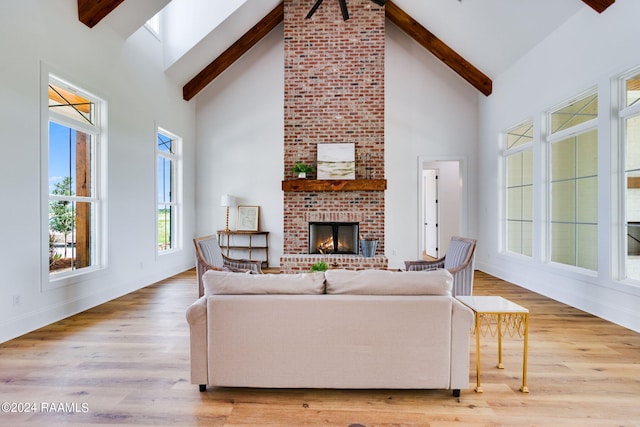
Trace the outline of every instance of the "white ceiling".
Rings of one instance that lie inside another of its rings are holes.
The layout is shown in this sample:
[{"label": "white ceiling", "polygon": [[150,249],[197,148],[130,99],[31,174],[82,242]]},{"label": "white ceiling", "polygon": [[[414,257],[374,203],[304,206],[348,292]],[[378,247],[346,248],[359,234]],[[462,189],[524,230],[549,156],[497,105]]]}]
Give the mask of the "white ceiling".
[{"label": "white ceiling", "polygon": [[398,0],[392,1],[453,49],[491,78],[498,76],[568,19],[580,10],[589,7],[580,0]]},{"label": "white ceiling", "polygon": [[[497,77],[559,26],[583,8],[588,8],[592,13],[596,13],[580,0],[393,0],[397,5],[453,49],[492,79]],[[259,21],[269,11],[278,4],[281,0],[234,0],[238,8],[225,12],[227,17],[221,20],[213,17],[209,20],[211,27],[201,39],[186,49],[182,47],[181,56],[170,61],[165,61],[167,70],[174,80],[182,84],[186,83],[206,65],[212,61]],[[161,13],[169,13],[177,7],[202,9],[194,13],[210,14],[212,10],[211,0],[171,0]],[[145,0],[149,5],[146,19],[152,17],[167,0],[155,3]],[[181,29],[173,25],[171,31],[194,31],[194,27],[188,22],[182,22]],[[135,4],[139,9],[144,3],[139,0],[130,0],[122,4]],[[310,9],[317,0],[295,0],[308,3]],[[112,25],[117,24],[115,12],[109,19]],[[367,2],[371,0],[348,0],[348,2]],[[200,25],[197,30],[202,33]]]}]

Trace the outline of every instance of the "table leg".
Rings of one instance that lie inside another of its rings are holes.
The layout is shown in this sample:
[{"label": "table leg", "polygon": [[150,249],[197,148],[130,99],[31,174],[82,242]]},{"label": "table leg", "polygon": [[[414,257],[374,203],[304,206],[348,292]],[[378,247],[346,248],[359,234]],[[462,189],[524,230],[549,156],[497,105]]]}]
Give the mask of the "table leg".
[{"label": "table leg", "polygon": [[481,364],[480,359],[480,344],[481,324],[480,326],[481,320],[481,314],[477,313],[476,312],[475,319],[476,349],[477,385],[475,389],[476,392],[481,393],[483,392],[482,388],[480,384],[481,371],[480,364]]},{"label": "table leg", "polygon": [[497,318],[497,324],[498,346],[498,363],[496,367],[499,369],[504,369],[504,366],[502,362],[502,337],[503,333],[502,328],[502,315],[498,313]]},{"label": "table leg", "polygon": [[528,349],[528,327],[529,317],[528,313],[524,315],[524,322],[525,322],[524,326],[523,361],[523,379],[522,386],[520,389],[521,392],[525,393],[529,392],[528,388],[526,384],[527,378]]}]

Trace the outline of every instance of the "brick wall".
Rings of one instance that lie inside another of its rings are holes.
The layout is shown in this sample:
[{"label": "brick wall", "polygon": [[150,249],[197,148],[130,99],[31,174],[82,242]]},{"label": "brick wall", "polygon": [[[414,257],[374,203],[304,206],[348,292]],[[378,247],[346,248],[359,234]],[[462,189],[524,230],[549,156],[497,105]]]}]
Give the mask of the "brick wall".
[{"label": "brick wall", "polygon": [[[356,179],[384,179],[384,9],[369,0],[349,0],[348,5],[350,19],[343,22],[338,0],[325,0],[310,20],[304,18],[315,1],[285,0],[284,33],[285,37],[284,104],[284,179],[293,179],[292,167],[297,162],[316,165],[317,143],[355,143]],[[379,238],[378,253],[384,252],[384,191],[359,191],[354,192],[306,193],[284,193],[284,254],[301,254],[307,252],[308,221],[321,217],[332,218],[337,215],[360,223],[361,234]],[[315,179],[315,173],[307,177]]]}]

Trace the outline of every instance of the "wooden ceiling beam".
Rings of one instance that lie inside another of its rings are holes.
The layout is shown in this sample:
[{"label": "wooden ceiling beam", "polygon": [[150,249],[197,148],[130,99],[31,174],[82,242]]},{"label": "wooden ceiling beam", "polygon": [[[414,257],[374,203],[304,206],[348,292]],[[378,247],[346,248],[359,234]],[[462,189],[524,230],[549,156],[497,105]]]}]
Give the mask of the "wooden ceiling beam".
[{"label": "wooden ceiling beam", "polygon": [[410,16],[391,1],[387,0],[385,7],[385,13],[386,17],[403,31],[453,70],[482,93],[488,97],[492,92],[492,80],[475,67]]},{"label": "wooden ceiling beam", "polygon": [[125,1],[123,0],[77,0],[78,10],[78,16],[79,20],[90,28],[92,28],[105,17],[110,13],[119,5]]},{"label": "wooden ceiling beam", "polygon": [[281,2],[259,22],[232,45],[224,52],[208,65],[187,83],[183,86],[183,99],[189,101],[252,47],[284,20],[284,2]]},{"label": "wooden ceiling beam", "polygon": [[596,11],[596,12],[601,13],[605,11],[605,10],[615,2],[615,0],[583,0],[584,4],[585,3]]}]

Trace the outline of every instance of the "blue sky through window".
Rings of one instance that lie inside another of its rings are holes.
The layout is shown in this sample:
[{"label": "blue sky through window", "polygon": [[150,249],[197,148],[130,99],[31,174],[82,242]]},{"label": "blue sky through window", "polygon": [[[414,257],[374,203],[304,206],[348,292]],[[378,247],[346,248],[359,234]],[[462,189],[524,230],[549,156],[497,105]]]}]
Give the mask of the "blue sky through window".
[{"label": "blue sky through window", "polygon": [[74,148],[76,143],[76,132],[72,129],[66,126],[58,124],[54,122],[50,122],[49,127],[49,177],[48,181],[50,195],[55,184],[63,181],[65,177],[72,177],[73,188],[75,188],[76,176],[76,170],[75,165],[76,161],[76,157]]}]

